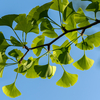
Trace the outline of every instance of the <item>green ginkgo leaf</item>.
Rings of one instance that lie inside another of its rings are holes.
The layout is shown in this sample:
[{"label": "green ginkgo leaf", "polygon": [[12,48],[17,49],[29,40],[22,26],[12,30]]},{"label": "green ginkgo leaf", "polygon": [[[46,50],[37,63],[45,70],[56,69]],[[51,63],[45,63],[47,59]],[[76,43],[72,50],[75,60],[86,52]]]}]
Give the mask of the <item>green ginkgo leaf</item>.
[{"label": "green ginkgo leaf", "polygon": [[86,11],[92,11],[96,13],[96,12],[100,11],[100,1],[98,2],[93,2],[87,6]]},{"label": "green ginkgo leaf", "polygon": [[80,7],[77,12],[77,13],[74,14],[74,17],[76,24],[77,22],[79,27],[83,27],[89,25],[90,24],[87,17],[85,15],[82,9]]},{"label": "green ginkgo leaf", "polygon": [[26,14],[21,14],[14,20],[18,23],[17,24],[15,28],[15,30],[20,30],[26,33],[26,35],[29,31],[30,33],[30,31],[33,27],[32,23],[29,21],[28,20],[26,16]]},{"label": "green ginkgo leaf", "polygon": [[10,14],[12,15],[6,15],[1,18],[0,19],[0,26],[4,26],[2,25],[7,26],[8,26],[12,28],[12,24],[15,18],[19,16],[15,14]]},{"label": "green ginkgo leaf", "polygon": [[9,97],[13,98],[17,97],[21,95],[21,92],[16,88],[15,83],[11,83],[13,84],[7,85],[2,87],[2,89],[5,95],[9,96]]},{"label": "green ginkgo leaf", "polygon": [[70,44],[68,40],[66,40],[61,46],[53,45],[52,44],[53,50],[54,50],[52,55],[50,55],[50,57],[52,61],[52,63],[60,64],[59,58],[58,58],[62,53],[66,51],[66,47],[68,47],[67,50],[70,54],[70,51],[71,47],[69,46]]},{"label": "green ginkgo leaf", "polygon": [[[66,22],[67,24],[62,25],[65,27],[66,31],[67,30],[75,29],[76,27],[76,23],[74,19],[74,16],[70,16]],[[64,35],[71,40],[72,42],[76,43],[79,41],[75,38],[77,38],[77,31],[73,31],[75,32],[70,32]],[[72,41],[72,40],[73,40],[74,41]]]},{"label": "green ginkgo leaf", "polygon": [[47,19],[43,19],[45,20],[42,20],[40,28],[42,32],[43,30],[43,35],[46,36],[50,38],[54,38],[58,37],[58,36],[54,30],[54,29],[51,24],[49,20]]},{"label": "green ginkgo leaf", "polygon": [[38,65],[38,63],[39,59],[34,58],[30,57],[32,58],[28,58],[32,61],[32,64],[28,70],[27,69],[26,76],[28,78],[36,78],[40,76],[35,72],[34,66],[37,65]]},{"label": "green ginkgo leaf", "polygon": [[67,87],[65,88],[72,86],[76,83],[78,79],[78,75],[77,74],[73,74],[69,73],[64,70],[63,77],[62,75],[61,79],[59,79],[56,83],[56,85],[63,87]]},{"label": "green ginkgo leaf", "polygon": [[[38,46],[45,44],[44,43],[45,37],[43,35],[39,35],[41,36],[37,36],[33,41],[33,45],[32,43],[31,46],[32,48]],[[34,49],[33,50],[34,54],[37,56],[39,56],[43,47],[38,48]]]},{"label": "green ginkgo leaf", "polygon": [[83,41],[85,41],[90,44],[94,45],[96,47],[100,46],[100,32],[97,32],[97,33],[87,36],[87,38]]},{"label": "green ginkgo leaf", "polygon": [[63,16],[64,20],[65,21],[66,21],[68,17],[74,13],[75,13],[75,9],[74,11],[72,3],[71,1],[66,7],[64,10]]},{"label": "green ginkgo leaf", "polygon": [[67,48],[66,49],[66,50],[59,55],[58,60],[59,60],[61,64],[69,64],[73,62],[74,61],[70,55]]},{"label": "green ginkgo leaf", "polygon": [[6,66],[6,62],[8,58],[3,52],[3,55],[0,51],[0,77],[2,77],[4,68]]},{"label": "green ginkgo leaf", "polygon": [[36,72],[41,78],[46,78],[47,76],[49,80],[53,75],[54,75],[56,70],[56,66],[52,66],[48,64],[44,65],[35,65],[34,68]]},{"label": "green ginkgo leaf", "polygon": [[100,2],[100,0],[80,0],[82,1],[86,1],[97,2],[97,1]]},{"label": "green ginkgo leaf", "polygon": [[50,7],[53,3],[54,2],[51,2],[47,3],[39,7],[40,6],[38,6],[34,8],[32,9],[34,10],[30,10],[32,11],[28,14],[31,15],[33,14],[32,20],[33,19],[37,20],[36,21],[44,17],[48,17],[48,11]]},{"label": "green ginkgo leaf", "polygon": [[79,49],[84,50],[92,50],[94,47],[92,43],[88,43],[87,41],[82,41],[81,43],[77,43],[76,45]]},{"label": "green ginkgo leaf", "polygon": [[73,67],[74,65],[77,69],[82,70],[87,70],[91,68],[93,66],[94,60],[93,60],[89,58],[84,54],[82,58],[77,61],[78,62],[73,63]]},{"label": "green ginkgo leaf", "polygon": [[1,31],[0,33],[0,52],[5,52],[6,49],[8,49],[6,48],[10,46],[7,42],[5,38],[4,37],[3,33]]},{"label": "green ginkgo leaf", "polygon": [[14,50],[11,50],[8,54],[13,57],[14,57],[18,60],[19,59],[23,56],[23,54],[20,50],[16,49],[12,49]]},{"label": "green ginkgo leaf", "polygon": [[59,11],[59,7],[60,7],[60,12],[62,12],[63,14],[65,7],[69,4],[68,0],[59,0],[59,5],[58,4],[58,0],[52,0],[52,2],[54,2],[50,7],[51,9]]},{"label": "green ginkgo leaf", "polygon": [[57,38],[58,36],[56,32],[51,30],[46,30],[42,33],[45,37],[46,36],[50,38]]},{"label": "green ginkgo leaf", "polygon": [[20,43],[15,37],[11,36],[10,39],[11,43],[15,46],[24,46],[24,44]]}]

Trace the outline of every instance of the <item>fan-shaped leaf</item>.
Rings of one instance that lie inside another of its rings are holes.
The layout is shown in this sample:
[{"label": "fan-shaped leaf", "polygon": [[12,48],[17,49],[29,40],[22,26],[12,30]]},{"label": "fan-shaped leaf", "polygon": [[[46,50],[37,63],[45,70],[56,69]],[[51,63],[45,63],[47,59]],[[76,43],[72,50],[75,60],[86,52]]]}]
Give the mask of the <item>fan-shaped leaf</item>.
[{"label": "fan-shaped leaf", "polygon": [[84,50],[92,50],[94,48],[93,44],[89,43],[86,41],[82,41],[81,43],[77,43],[76,45],[79,49]]},{"label": "fan-shaped leaf", "polygon": [[[66,22],[67,24],[68,25],[64,24],[64,27],[68,30],[75,29],[76,27],[76,23],[74,19],[74,16],[70,16]],[[77,36],[77,31],[73,31],[75,32],[70,32],[64,35],[67,37],[73,42],[76,43],[77,43],[77,38],[76,40]],[[72,40],[73,40],[74,41],[72,41]]]},{"label": "fan-shaped leaf", "polygon": [[80,23],[78,25],[79,27],[83,27],[89,25],[90,24],[87,17],[85,15],[82,9],[80,7],[77,12],[77,13],[74,14],[74,16],[76,23]]},{"label": "fan-shaped leaf", "polygon": [[64,70],[63,77],[62,75],[61,79],[60,79],[55,83],[59,86],[64,87],[68,87],[72,86],[76,83],[78,79],[78,75],[77,74],[73,74],[69,73]]},{"label": "fan-shaped leaf", "polygon": [[94,44],[95,48],[96,47],[100,46],[100,32],[97,32],[97,33],[87,36],[87,37],[84,41],[88,42],[90,44]]},{"label": "fan-shaped leaf", "polygon": [[10,46],[5,39],[3,34],[4,33],[0,32],[0,52],[5,52],[5,50],[8,49],[6,48]]},{"label": "fan-shaped leaf", "polygon": [[100,1],[98,2],[93,2],[87,6],[86,11],[91,11],[95,12],[95,16],[97,12],[100,11]]},{"label": "fan-shaped leaf", "polygon": [[[39,46],[44,44],[44,39],[46,38],[42,35],[41,35],[37,37],[33,40],[33,44],[30,46],[33,47]],[[34,54],[37,56],[39,56],[43,47],[38,48],[34,49],[33,50]]]},{"label": "fan-shaped leaf", "polygon": [[68,51],[68,48],[66,48],[64,52],[63,52],[59,55],[58,60],[59,60],[61,64],[69,64],[73,62],[74,61],[70,55]]},{"label": "fan-shaped leaf", "polygon": [[52,2],[54,2],[51,6],[50,8],[54,10],[55,10],[59,11],[59,7],[60,7],[60,12],[62,12],[63,13],[65,8],[68,4],[69,3],[68,0],[59,0],[59,5],[58,4],[58,0],[52,0]]},{"label": "fan-shaped leaf", "polygon": [[77,61],[78,62],[73,63],[73,67],[74,65],[77,69],[82,70],[86,70],[90,69],[93,65],[94,61],[93,60],[89,58],[84,54],[82,58]]},{"label": "fan-shaped leaf", "polygon": [[12,98],[13,98],[17,97],[21,95],[20,91],[16,88],[15,83],[11,83],[13,84],[7,85],[2,87],[2,89],[5,94],[6,95]]},{"label": "fan-shaped leaf", "polygon": [[6,62],[8,58],[4,53],[3,55],[0,51],[0,77],[2,77],[3,71],[6,64]]},{"label": "fan-shaped leaf", "polygon": [[10,39],[11,43],[16,46],[24,46],[24,44],[20,43],[15,37],[11,36]]},{"label": "fan-shaped leaf", "polygon": [[49,79],[54,75],[56,70],[56,66],[52,66],[48,64],[46,65],[35,65],[34,68],[36,72],[41,78],[45,78],[48,77]]},{"label": "fan-shaped leaf", "polygon": [[18,60],[19,59],[23,56],[23,54],[20,50],[16,49],[12,49],[14,50],[11,50],[8,54],[13,57],[14,57]]},{"label": "fan-shaped leaf", "polygon": [[49,20],[47,19],[43,19],[45,20],[42,20],[40,28],[42,32],[43,30],[43,35],[44,35],[50,38],[56,38],[58,36],[55,32],[54,29],[51,24]]},{"label": "fan-shaped leaf", "polygon": [[6,15],[1,18],[0,19],[0,26],[4,26],[2,25],[7,26],[8,26],[12,28],[12,24],[15,18],[19,16],[15,14],[10,14],[12,15]]},{"label": "fan-shaped leaf", "polygon": [[75,11],[73,7],[72,2],[70,2],[66,7],[64,10],[63,16],[64,20],[65,21],[66,21],[68,17],[74,13],[75,13]]}]

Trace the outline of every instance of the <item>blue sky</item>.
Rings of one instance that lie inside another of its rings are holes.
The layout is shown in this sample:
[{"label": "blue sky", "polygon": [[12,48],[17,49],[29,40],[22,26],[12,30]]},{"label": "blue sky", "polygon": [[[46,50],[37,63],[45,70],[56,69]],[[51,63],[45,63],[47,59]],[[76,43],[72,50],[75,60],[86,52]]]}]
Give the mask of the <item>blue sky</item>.
[{"label": "blue sky", "polygon": [[[18,97],[13,99],[14,100],[100,100],[100,67],[99,63],[100,59],[100,49],[98,48],[94,48],[94,49],[90,51],[86,51],[86,54],[87,56],[95,61],[93,66],[89,70],[85,71],[81,71],[75,68],[72,64],[68,65],[65,65],[64,67],[69,73],[78,74],[78,80],[76,84],[74,86],[67,88],[60,87],[56,85],[56,83],[61,77],[63,73],[61,66],[51,63],[51,65],[53,65],[57,66],[57,70],[54,76],[50,79],[43,79],[39,78],[35,79],[28,79],[24,76],[20,74],[19,75],[16,83],[16,87],[21,91],[22,95]],[[19,14],[24,13],[28,14],[29,11],[34,7],[38,5],[43,5],[43,4],[48,2],[52,0],[49,0],[6,0],[0,0],[0,17],[1,17],[7,14]],[[16,74],[13,70],[18,66],[16,64],[15,66],[11,66],[7,67],[4,69],[3,78],[0,78],[0,99],[3,100],[12,100],[12,98],[7,97],[2,91],[2,86],[7,85],[13,83],[15,78]],[[71,55],[74,60],[75,61],[76,61],[82,57],[84,52],[81,50],[80,50],[73,45],[72,46]],[[0,27],[0,31],[2,31],[7,39],[8,38],[11,36],[8,34],[12,34],[14,36],[13,32],[12,31],[9,27],[3,26],[4,27]],[[55,11],[50,10],[49,13],[50,17],[56,21],[58,24],[59,22],[59,17],[57,12]],[[100,23],[99,25],[95,26],[90,30],[86,30],[85,34],[92,34],[100,30]],[[34,34],[29,34],[28,38],[27,38],[29,43],[26,45],[30,47],[33,39],[38,35]],[[65,37],[60,38],[55,44],[62,44],[67,38]],[[45,57],[41,59],[40,64],[47,64],[47,58]],[[31,50],[25,58],[26,59],[31,56],[35,57],[32,51]],[[80,4],[80,0],[76,0],[75,4],[77,4],[76,11],[78,7],[83,6],[81,5]],[[89,2],[84,2],[85,7],[88,3]],[[21,49],[23,53],[25,53],[25,49]],[[89,16],[92,16],[93,13],[89,13]],[[57,33],[61,35],[61,31]],[[51,41],[47,39],[46,39],[47,42]],[[18,32],[19,37],[20,36],[20,32]],[[11,49],[9,48],[6,50],[8,51]]]}]

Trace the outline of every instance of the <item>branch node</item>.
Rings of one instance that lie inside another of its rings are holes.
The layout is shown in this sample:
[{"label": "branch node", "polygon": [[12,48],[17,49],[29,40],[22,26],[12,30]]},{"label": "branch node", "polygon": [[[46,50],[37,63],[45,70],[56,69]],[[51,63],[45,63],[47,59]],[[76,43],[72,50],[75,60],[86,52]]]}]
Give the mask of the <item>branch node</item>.
[{"label": "branch node", "polygon": [[82,37],[86,29],[84,28],[80,34],[81,34]]},{"label": "branch node", "polygon": [[65,27],[62,26],[62,30],[66,33],[67,33],[67,29],[66,31]]}]

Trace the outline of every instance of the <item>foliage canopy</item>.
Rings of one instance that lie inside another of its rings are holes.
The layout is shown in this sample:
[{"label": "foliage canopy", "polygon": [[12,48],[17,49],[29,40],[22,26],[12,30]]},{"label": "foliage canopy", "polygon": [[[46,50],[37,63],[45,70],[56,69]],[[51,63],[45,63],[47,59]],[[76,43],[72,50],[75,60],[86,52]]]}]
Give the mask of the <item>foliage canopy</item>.
[{"label": "foliage canopy", "polygon": [[[5,39],[5,38],[2,32],[0,30],[0,77],[2,78],[3,74],[3,70],[8,66],[14,65],[16,64],[19,66],[14,70],[16,73],[16,77],[14,82],[9,85],[3,86],[2,89],[4,93],[8,96],[12,98],[14,98],[21,95],[20,91],[17,88],[15,84],[17,79],[18,74],[26,75],[24,76],[27,78],[36,78],[40,77],[44,79],[46,78],[50,79],[55,74],[56,70],[56,66],[51,66],[50,64],[50,60],[54,63],[61,65],[62,68],[64,72],[63,73],[62,77],[58,80],[56,84],[59,86],[64,87],[68,87],[72,86],[76,83],[78,79],[78,75],[69,73],[64,69],[63,65],[65,65],[73,63],[73,66],[80,70],[86,70],[90,69],[93,65],[94,61],[86,56],[85,51],[94,49],[94,47],[96,47],[100,46],[100,32],[95,33],[91,35],[84,35],[85,30],[99,23],[100,23],[100,20],[96,18],[96,14],[100,9],[100,0],[80,0],[83,1],[90,1],[91,3],[86,7],[86,11],[90,11],[94,12],[95,17],[94,19],[87,16],[85,14],[81,7],[79,8],[77,12],[74,10],[73,3],[68,1],[69,0],[52,0],[52,1],[41,6],[37,6],[32,9],[29,13],[28,15],[24,14],[18,14],[20,15],[14,14],[6,15],[0,18],[0,26],[7,26],[11,28],[16,36],[17,37],[11,36],[10,35],[10,39]],[[78,61],[74,62],[74,59],[70,56],[70,52],[72,44],[76,44],[74,45],[81,50],[83,50],[84,54],[83,57],[78,60]],[[54,20],[49,17],[48,12],[49,8],[50,9],[58,11],[60,18],[61,25],[60,25],[54,21]],[[34,34],[37,34],[37,37],[33,39],[30,49],[27,45],[27,37],[30,32]],[[25,54],[23,54],[21,50],[16,49],[12,49],[12,50],[8,52],[8,57],[5,52],[8,47],[10,48],[11,46],[22,47],[27,50]],[[60,46],[54,44],[55,41],[62,37],[62,36],[66,36],[67,40]],[[42,65],[39,64],[39,60],[44,56],[48,56],[48,61],[46,64]],[[24,58],[26,55],[30,50],[33,50],[33,52],[36,56],[36,58],[30,57],[26,60]],[[52,41],[48,43],[45,43],[45,37],[53,39],[52,40]],[[63,31],[62,32],[59,36],[55,30],[59,28]],[[18,30],[22,31],[22,39],[18,36],[17,31]],[[13,63],[6,63],[7,59],[8,61],[9,59],[13,61]],[[41,54],[42,49],[45,49],[46,52],[43,54]],[[16,22],[16,26],[14,28],[13,25],[14,20]],[[78,42],[78,38],[82,38],[82,42]],[[42,35],[39,35],[40,31],[42,32]],[[56,27],[58,28],[54,28],[54,25],[58,26]],[[83,30],[80,34],[79,30]],[[91,23],[90,22],[91,20],[95,22]],[[52,51],[51,48],[51,44],[52,46]],[[10,43],[7,42],[10,41]]]}]

